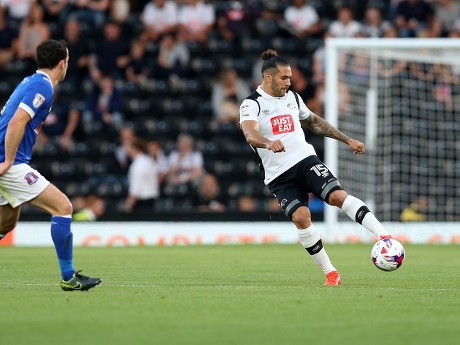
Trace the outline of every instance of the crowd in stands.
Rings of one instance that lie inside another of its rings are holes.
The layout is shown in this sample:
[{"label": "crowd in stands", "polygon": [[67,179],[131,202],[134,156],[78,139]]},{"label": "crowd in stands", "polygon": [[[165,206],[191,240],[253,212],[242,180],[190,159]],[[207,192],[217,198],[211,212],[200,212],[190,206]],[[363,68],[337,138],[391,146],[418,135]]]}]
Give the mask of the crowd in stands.
[{"label": "crowd in stands", "polygon": [[[69,46],[70,59],[67,77],[56,91],[56,101],[39,137],[36,158],[31,163],[78,202],[77,209],[87,210],[90,206],[97,205],[97,218],[108,212],[134,213],[138,210],[160,212],[204,212],[242,211],[281,212],[259,178],[255,158],[238,129],[239,104],[261,80],[259,54],[270,46],[291,60],[293,71],[292,88],[299,93],[311,110],[324,114],[324,42],[327,37],[460,37],[460,3],[455,0],[284,0],[213,1],[195,0],[0,0],[0,104],[6,100],[14,87],[23,77],[35,71],[35,47],[47,38],[65,39]],[[321,140],[307,133],[307,139],[315,143],[320,158],[324,154]],[[342,106],[346,106],[346,84],[344,86]],[[106,207],[100,206],[100,200],[105,201]]]}]

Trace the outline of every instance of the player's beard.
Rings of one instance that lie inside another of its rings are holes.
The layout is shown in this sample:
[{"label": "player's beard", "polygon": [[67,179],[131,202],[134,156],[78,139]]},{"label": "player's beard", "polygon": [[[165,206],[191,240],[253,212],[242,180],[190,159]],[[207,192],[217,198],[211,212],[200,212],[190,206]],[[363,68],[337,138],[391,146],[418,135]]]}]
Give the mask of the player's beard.
[{"label": "player's beard", "polygon": [[283,97],[286,93],[287,89],[282,89],[278,84],[274,83],[273,85],[272,83],[272,93],[273,93],[275,97]]},{"label": "player's beard", "polygon": [[284,97],[287,91],[288,87],[284,88],[282,88],[280,84],[279,84],[274,80],[273,79],[271,86],[272,93],[274,96],[275,97]]}]

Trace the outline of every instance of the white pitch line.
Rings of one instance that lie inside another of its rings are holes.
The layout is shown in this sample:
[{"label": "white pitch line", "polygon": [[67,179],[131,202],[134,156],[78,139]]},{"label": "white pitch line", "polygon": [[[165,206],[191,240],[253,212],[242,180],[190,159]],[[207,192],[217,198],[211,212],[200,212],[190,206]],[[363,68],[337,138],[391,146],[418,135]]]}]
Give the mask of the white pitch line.
[{"label": "white pitch line", "polygon": [[[97,287],[133,288],[161,288],[194,287],[198,287],[194,285],[176,286],[163,285],[145,284],[107,284],[103,283]],[[459,292],[460,289],[456,288],[403,288],[383,287],[379,289],[402,291],[426,291],[437,292],[446,291]],[[200,285],[200,287],[219,288],[225,288],[248,289],[253,289],[258,288],[263,289],[265,288],[261,286],[249,285]],[[53,283],[45,284],[47,283],[27,283],[5,282],[0,282],[0,286],[42,286],[59,286],[59,284]],[[364,289],[364,286],[359,288]]]}]

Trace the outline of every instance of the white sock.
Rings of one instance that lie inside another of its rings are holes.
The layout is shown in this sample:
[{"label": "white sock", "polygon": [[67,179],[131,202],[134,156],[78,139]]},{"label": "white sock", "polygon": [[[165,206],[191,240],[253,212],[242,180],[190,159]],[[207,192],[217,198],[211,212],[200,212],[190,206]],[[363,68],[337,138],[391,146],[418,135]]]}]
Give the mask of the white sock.
[{"label": "white sock", "polygon": [[[365,228],[377,237],[389,235],[382,225],[373,214],[369,210],[365,215],[361,223]],[[363,207],[367,207],[364,202],[354,196],[348,195],[344,201],[343,206],[342,204],[342,209],[353,221],[357,221],[356,216],[359,210]]]},{"label": "white sock", "polygon": [[[322,246],[322,242],[319,235],[312,224],[308,228],[304,229],[299,229],[297,230],[300,241],[302,245],[309,253],[311,257],[322,270],[326,274],[332,271],[336,271],[330,260],[326,251]],[[314,247],[317,247],[314,245],[319,245],[321,248],[317,253]],[[315,251],[314,255],[311,252],[311,250]]]}]

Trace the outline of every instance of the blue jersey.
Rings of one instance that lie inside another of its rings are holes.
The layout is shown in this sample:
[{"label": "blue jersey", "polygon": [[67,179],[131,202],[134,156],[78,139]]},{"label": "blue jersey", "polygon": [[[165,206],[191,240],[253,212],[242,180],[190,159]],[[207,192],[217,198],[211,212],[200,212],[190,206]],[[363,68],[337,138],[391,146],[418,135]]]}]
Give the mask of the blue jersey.
[{"label": "blue jersey", "polygon": [[30,115],[31,119],[26,126],[24,135],[19,145],[15,159],[13,164],[29,163],[32,153],[32,149],[38,135],[38,132],[49,113],[51,109],[54,93],[54,89],[50,78],[44,72],[38,71],[36,73],[23,79],[21,83],[17,86],[1,111],[0,116],[0,162],[5,161],[5,138],[8,124],[19,107],[24,110]]}]

